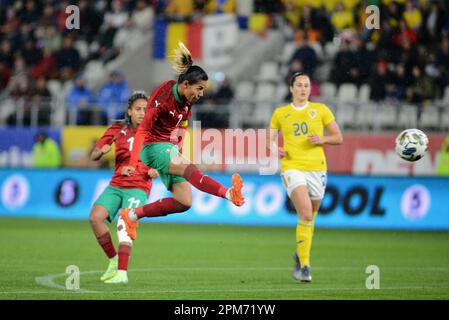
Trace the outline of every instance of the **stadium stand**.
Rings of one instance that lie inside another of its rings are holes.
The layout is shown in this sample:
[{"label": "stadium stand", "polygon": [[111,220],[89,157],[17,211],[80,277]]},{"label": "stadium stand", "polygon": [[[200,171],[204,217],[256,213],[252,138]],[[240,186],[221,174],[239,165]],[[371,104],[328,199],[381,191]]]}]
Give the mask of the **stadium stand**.
[{"label": "stadium stand", "polygon": [[[81,12],[81,23],[83,27],[78,30],[66,30],[65,23],[67,1],[30,1],[3,1],[0,10],[0,124],[33,126],[49,124],[60,126],[68,123],[103,124],[118,112],[112,111],[106,116],[92,117],[99,110],[108,110],[99,90],[106,85],[109,74],[124,64],[116,63],[141,44],[138,38],[152,32],[156,21],[193,23],[209,15],[236,14],[240,29],[239,44],[234,53],[234,68],[228,68],[230,85],[235,91],[234,99],[230,103],[244,114],[251,114],[257,110],[274,109],[289,98],[288,83],[289,75],[300,70],[310,73],[314,81],[313,98],[327,103],[341,115],[343,127],[359,130],[392,129],[415,123],[436,131],[447,125],[447,110],[449,104],[449,24],[447,3],[443,1],[377,1],[381,15],[381,29],[367,29],[363,20],[367,15],[365,9],[372,1],[349,0],[343,1],[306,1],[284,0],[254,1],[126,1],[114,0],[93,2],[82,0],[77,2]],[[74,80],[81,76],[89,96],[87,103],[73,104]],[[249,57],[244,55],[264,42],[275,45],[273,51]],[[375,108],[379,113],[371,120],[362,121],[362,110],[370,114]],[[82,108],[92,110],[84,121],[75,116]],[[269,31],[282,36],[282,45],[271,39]],[[244,117],[235,121],[225,121],[233,126],[243,126]],[[219,86],[214,86],[211,97],[204,102],[213,102],[215,92]],[[257,34],[256,38],[242,37],[249,32]],[[259,107],[259,103],[270,104],[271,108]],[[50,111],[51,117],[39,115]],[[258,126],[266,126],[268,122],[259,122]],[[200,108],[209,108],[205,103]]]}]

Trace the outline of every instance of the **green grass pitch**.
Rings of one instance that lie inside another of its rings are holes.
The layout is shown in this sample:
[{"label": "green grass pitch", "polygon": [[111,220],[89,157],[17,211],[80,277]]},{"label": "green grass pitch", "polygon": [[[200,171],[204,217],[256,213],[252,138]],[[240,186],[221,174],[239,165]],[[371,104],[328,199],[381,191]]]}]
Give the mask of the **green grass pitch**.
[{"label": "green grass pitch", "polygon": [[[87,221],[67,221],[0,218],[0,299],[187,299],[283,299],[449,299],[449,233],[432,232],[378,231],[331,229],[316,228],[312,254],[313,283],[307,284],[299,283],[291,277],[292,255],[295,244],[294,227],[252,227],[221,225],[204,225],[141,223],[130,262],[129,285],[104,284],[98,279],[108,264],[106,258],[97,244]],[[80,268],[80,291],[65,290],[66,269],[71,264]],[[368,275],[365,268],[370,265],[377,265],[380,271],[380,289],[367,290],[365,285]]]}]

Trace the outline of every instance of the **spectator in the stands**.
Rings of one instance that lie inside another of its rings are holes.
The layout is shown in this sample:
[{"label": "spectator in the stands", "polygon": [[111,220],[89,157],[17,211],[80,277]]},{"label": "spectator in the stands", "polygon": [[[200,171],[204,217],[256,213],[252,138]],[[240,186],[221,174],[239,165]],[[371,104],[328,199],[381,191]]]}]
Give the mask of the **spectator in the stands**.
[{"label": "spectator in the stands", "polygon": [[419,38],[423,41],[425,41],[430,44],[438,43],[441,39],[442,31],[446,22],[449,21],[448,15],[447,14],[442,7],[441,2],[433,0],[430,5],[424,8],[424,15],[423,19],[422,36]]},{"label": "spectator in the stands", "polygon": [[384,20],[382,21],[387,21],[389,25],[393,28],[398,28],[399,26],[399,21],[402,20],[402,16],[397,3],[395,1],[391,1],[386,7],[386,11],[384,11],[384,14],[380,17]]},{"label": "spectator in the stands", "polygon": [[192,16],[194,12],[194,7],[193,0],[167,0],[167,5],[165,9],[165,14],[169,19],[177,21],[188,21]]},{"label": "spectator in the stands", "polygon": [[298,48],[295,51],[290,59],[290,64],[294,60],[299,60],[302,62],[304,71],[312,79],[314,79],[314,73],[319,61],[317,55],[315,51],[308,43],[307,37],[307,33],[303,31],[298,31],[295,37]]},{"label": "spectator in the stands", "polygon": [[392,81],[386,84],[386,98],[392,100],[401,101],[405,100],[406,89],[411,83],[411,77],[410,73],[406,69],[405,64],[401,62],[396,65],[394,71],[392,75]]},{"label": "spectator in the stands", "polygon": [[407,25],[407,27],[413,30],[418,31],[422,24],[422,16],[421,12],[415,5],[412,0],[408,0],[405,6],[405,10],[403,14],[403,17]]},{"label": "spectator in the stands", "polygon": [[43,76],[44,77],[49,77],[55,72],[56,60],[52,52],[48,49],[44,49],[43,57],[42,58],[40,62],[30,70],[30,73],[31,77],[35,79]]},{"label": "spectator in the stands", "polygon": [[350,45],[350,40],[343,40],[340,45],[338,53],[336,54],[331,73],[331,78],[334,83],[339,86],[343,83],[349,83],[353,82],[353,75],[348,71],[353,69],[354,63],[354,58],[355,60],[354,54],[351,50]]},{"label": "spectator in the stands", "polygon": [[6,12],[5,21],[3,24],[2,29],[5,34],[9,34],[18,29],[20,25],[20,20],[17,14],[16,10],[14,6],[10,6],[6,8]]},{"label": "spectator in the stands", "polygon": [[41,126],[46,126],[50,125],[51,121],[51,100],[50,102],[51,95],[49,91],[46,86],[46,79],[43,77],[39,77],[35,82],[33,86],[30,91],[30,109],[36,108],[38,112],[37,113],[37,124]]},{"label": "spectator in the stands", "polygon": [[47,28],[53,25],[55,21],[55,14],[53,5],[52,5],[48,3],[44,6],[42,15],[39,19],[37,23],[37,28]]},{"label": "spectator in the stands", "polygon": [[437,53],[435,62],[435,66],[439,72],[439,77],[438,84],[439,82],[441,92],[444,92],[444,88],[449,85],[449,36],[447,36],[442,39],[441,45]]},{"label": "spectator in the stands", "polygon": [[56,52],[60,50],[62,46],[62,36],[54,26],[50,26],[50,27],[43,29],[41,34],[39,36],[41,42],[44,50],[49,50],[52,52]]},{"label": "spectator in the stands", "polygon": [[0,90],[3,90],[7,85],[11,76],[11,71],[5,63],[0,60]]},{"label": "spectator in the stands", "polygon": [[371,52],[367,50],[364,40],[360,36],[356,36],[353,41],[354,50],[353,51],[353,58],[354,56],[353,64],[350,70],[349,70],[351,78],[351,82],[352,82],[359,86],[366,82],[371,73],[373,61],[373,56]]},{"label": "spectator in the stands", "polygon": [[136,7],[133,12],[131,18],[131,20],[134,26],[143,32],[150,30],[154,17],[154,11],[151,6],[148,5],[145,0],[138,0],[136,4]]},{"label": "spectator in the stands", "polygon": [[25,4],[25,9],[21,11],[20,15],[20,19],[26,23],[30,24],[32,23],[36,23],[40,17],[41,13],[38,6],[37,5],[35,0],[27,0]]},{"label": "spectator in the stands", "polygon": [[51,96],[50,92],[49,91],[46,86],[46,81],[45,77],[42,77],[42,76],[36,79],[34,86],[31,90],[30,95],[35,102],[39,102],[46,98],[50,98]]},{"label": "spectator in the stands", "polygon": [[58,69],[64,68],[65,67],[69,69],[72,73],[76,73],[79,69],[81,61],[80,55],[77,49],[73,45],[73,40],[71,36],[66,36],[63,41],[63,46],[56,54],[56,65]]},{"label": "spectator in the stands", "polygon": [[234,95],[234,91],[232,87],[231,86],[229,79],[225,78],[222,82],[219,88],[215,93],[213,96],[213,100],[215,102],[213,103],[225,105],[223,104],[229,104],[233,99]]},{"label": "spectator in the stands", "polygon": [[418,104],[420,106],[428,100],[432,99],[435,95],[436,91],[435,85],[432,79],[426,74],[421,66],[415,65],[412,70],[412,82],[411,86],[407,88],[406,93],[406,97],[409,102]]},{"label": "spectator in the stands", "polygon": [[13,30],[11,34],[11,38],[10,38],[12,50],[15,51],[17,50],[21,50],[26,42],[30,39],[35,41],[34,32],[32,29],[29,24],[23,23],[20,26],[18,32],[17,30]]},{"label": "spectator in the stands", "polygon": [[383,58],[390,57],[394,55],[397,50],[396,46],[393,41],[395,34],[395,30],[387,19],[381,22],[381,32],[375,49],[377,52],[378,57]]},{"label": "spectator in the stands", "polygon": [[88,43],[92,42],[98,33],[100,28],[103,23],[103,14],[93,9],[91,4],[86,0],[80,0],[78,5],[80,12],[80,26],[83,26],[78,30],[80,34],[85,37]]},{"label": "spectator in the stands", "polygon": [[116,35],[118,30],[125,27],[129,20],[128,14],[124,9],[122,3],[118,0],[114,0],[112,3],[112,11],[107,12],[104,17],[103,23],[100,29],[100,33],[97,39],[99,49],[90,56],[89,59],[101,59],[105,63],[110,61],[119,55],[120,51],[114,47],[114,39]]},{"label": "spectator in the stands", "polygon": [[20,92],[19,87],[22,88],[28,87],[28,82],[29,74],[24,60],[20,55],[15,58],[14,63],[14,68],[7,86],[7,90],[10,92]]},{"label": "spectator in the stands", "polygon": [[2,62],[6,64],[4,65],[11,66],[12,66],[14,62],[14,58],[13,53],[11,46],[11,42],[9,40],[5,39],[1,42],[0,47],[0,62]]},{"label": "spectator in the stands", "polygon": [[381,60],[376,63],[375,69],[374,73],[369,80],[370,88],[370,99],[374,101],[383,101],[386,97],[386,85],[392,82],[392,76],[388,70],[388,62]]},{"label": "spectator in the stands", "polygon": [[352,29],[352,31],[355,27],[355,23],[354,16],[351,10],[347,9],[343,4],[343,3],[340,2],[335,5],[334,10],[331,14],[331,20],[332,24],[337,31],[342,31],[345,29]]},{"label": "spectator in the stands", "polygon": [[98,95],[98,101],[101,109],[108,113],[108,118],[114,118],[120,113],[123,108],[123,105],[127,103],[128,99],[131,94],[131,90],[122,73],[118,71],[112,71],[109,76],[109,82],[100,88]]},{"label": "spectator in the stands", "polygon": [[201,107],[196,113],[196,119],[202,121],[202,125],[208,128],[227,128],[229,125],[229,105],[233,99],[234,95],[234,91],[230,83],[229,79],[225,78],[221,83],[218,89],[215,93],[210,95],[201,103]]},{"label": "spectator in the stands", "polygon": [[86,86],[86,80],[82,76],[78,76],[75,80],[74,85],[66,97],[66,101],[70,109],[69,112],[69,121],[76,116],[76,124],[81,125],[85,125],[92,124],[92,120],[94,112],[93,105],[95,101],[94,93]]},{"label": "spectator in the stands", "polygon": [[[234,0],[208,0],[210,1],[206,1],[206,7],[207,13],[214,14],[220,14],[224,13],[231,14],[235,13],[236,9],[236,1]],[[267,12],[274,13],[276,9],[276,8],[272,6],[272,1],[268,0],[264,0],[265,4],[270,6],[269,11]],[[264,12],[266,11],[261,11]]]},{"label": "spectator in the stands", "polygon": [[41,61],[42,57],[42,51],[41,49],[36,47],[36,43],[34,40],[28,39],[25,44],[24,48],[21,50],[21,54],[23,57],[25,61],[28,66],[34,66],[39,62]]},{"label": "spectator in the stands", "polygon": [[409,41],[411,45],[414,45],[418,40],[418,33],[414,30],[408,27],[405,21],[400,19],[399,24],[399,29],[395,34],[393,37],[393,41],[395,45],[400,46],[402,46],[401,45],[404,39],[405,40]]},{"label": "spectator in the stands", "polygon": [[122,27],[127,23],[128,19],[128,13],[124,10],[122,2],[119,0],[113,0],[111,6],[113,11],[109,11],[104,15],[104,19],[103,26],[106,26],[111,27],[117,30],[118,29]]},{"label": "spectator in the stands", "polygon": [[299,29],[307,31],[309,34],[317,31],[321,28],[320,21],[318,14],[316,9],[311,6],[307,5],[304,5],[301,10],[301,14],[299,22]]}]

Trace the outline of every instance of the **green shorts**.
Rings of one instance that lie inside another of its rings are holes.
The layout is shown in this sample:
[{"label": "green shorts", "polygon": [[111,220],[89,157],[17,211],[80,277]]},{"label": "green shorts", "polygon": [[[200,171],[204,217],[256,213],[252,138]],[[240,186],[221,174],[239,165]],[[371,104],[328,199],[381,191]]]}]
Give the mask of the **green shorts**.
[{"label": "green shorts", "polygon": [[171,143],[165,142],[159,142],[143,146],[140,153],[140,158],[144,164],[158,171],[159,175],[166,188],[171,191],[173,184],[188,181],[184,178],[179,176],[169,174],[169,167],[171,159],[179,155],[179,147]]},{"label": "green shorts", "polygon": [[103,207],[107,210],[109,215],[107,219],[110,222],[112,222],[120,209],[125,208],[136,208],[142,206],[146,204],[148,200],[148,196],[143,190],[137,189],[126,189],[114,187],[109,185],[103,192],[96,201],[93,205],[99,205]]}]

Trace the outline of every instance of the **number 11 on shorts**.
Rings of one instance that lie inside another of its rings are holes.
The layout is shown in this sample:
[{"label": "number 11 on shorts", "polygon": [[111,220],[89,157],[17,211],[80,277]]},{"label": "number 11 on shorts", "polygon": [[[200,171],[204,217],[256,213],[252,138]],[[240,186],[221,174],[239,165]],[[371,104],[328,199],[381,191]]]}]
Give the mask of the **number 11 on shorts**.
[{"label": "number 11 on shorts", "polygon": [[136,197],[132,197],[128,199],[129,204],[128,208],[136,208],[140,206],[140,200],[136,199],[134,198]]}]

